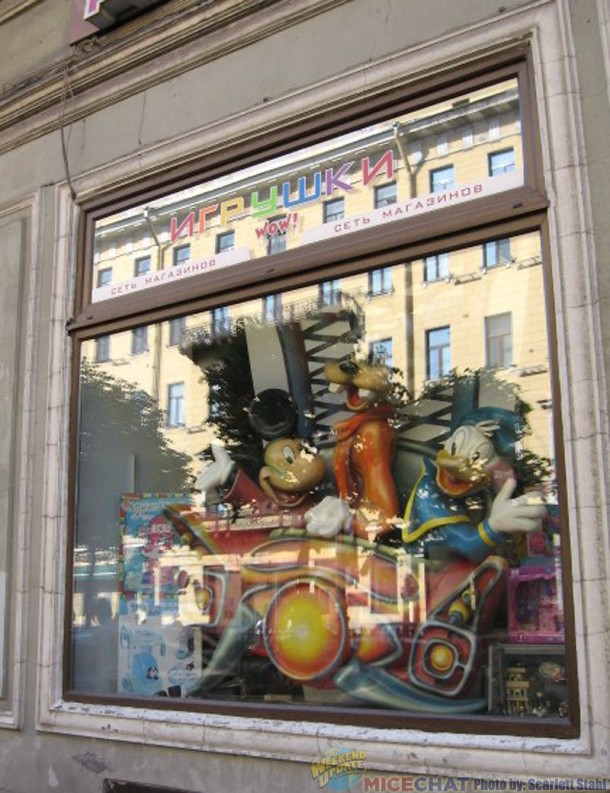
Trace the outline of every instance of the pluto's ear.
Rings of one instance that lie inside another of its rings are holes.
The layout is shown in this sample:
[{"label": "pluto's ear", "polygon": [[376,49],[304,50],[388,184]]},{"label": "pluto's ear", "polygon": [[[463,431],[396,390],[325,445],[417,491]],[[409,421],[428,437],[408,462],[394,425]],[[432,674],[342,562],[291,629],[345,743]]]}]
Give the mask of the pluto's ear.
[{"label": "pluto's ear", "polygon": [[492,420],[485,420],[475,424],[475,428],[484,435],[488,437],[492,437],[494,433],[500,429],[500,425],[496,422]]}]

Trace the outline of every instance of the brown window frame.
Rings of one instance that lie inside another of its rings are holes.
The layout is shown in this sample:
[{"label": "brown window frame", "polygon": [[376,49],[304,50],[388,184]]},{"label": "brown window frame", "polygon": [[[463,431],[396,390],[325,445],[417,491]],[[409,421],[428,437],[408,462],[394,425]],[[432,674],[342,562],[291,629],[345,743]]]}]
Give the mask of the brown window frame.
[{"label": "brown window frame", "polygon": [[[549,248],[546,214],[549,204],[544,190],[537,117],[529,48],[525,45],[494,56],[475,60],[446,74],[425,78],[373,96],[347,98],[343,106],[333,109],[321,107],[317,114],[205,156],[187,165],[174,165],[148,179],[82,201],[74,316],[67,329],[74,348],[71,426],[77,426],[78,363],[81,343],[97,336],[128,329],[138,324],[166,321],[188,313],[206,311],[290,289],[410,261],[507,236],[539,230],[546,262]],[[246,271],[230,268],[139,293],[91,303],[95,223],[104,217],[164,195],[247,167],[387,118],[515,77],[519,82],[524,170],[523,185],[488,197],[435,211],[432,215],[397,220],[385,226],[360,230],[340,238],[308,245],[305,256],[303,249],[289,250],[250,262]],[[448,731],[474,734],[492,729],[499,735],[573,738],[580,733],[574,623],[568,536],[565,524],[562,528],[564,596],[571,724],[530,718],[510,721],[498,716],[448,716],[361,709],[246,703],[206,700],[155,699],[154,709],[203,712],[393,728],[412,728],[431,732]],[[70,691],[68,662],[64,663],[64,699],[71,701],[153,707],[150,698],[120,695],[87,695]],[[567,512],[561,424],[558,412],[553,419],[560,479],[560,509],[565,519]],[[74,496],[70,498],[67,591],[72,589],[72,556],[75,532]],[[559,400],[556,353],[557,339],[553,321],[548,321],[553,391]],[[76,493],[77,443],[75,432],[70,441],[69,493]],[[64,658],[71,658],[71,595],[66,598]],[[543,262],[547,292],[547,315],[552,320],[554,312],[548,265]]]}]

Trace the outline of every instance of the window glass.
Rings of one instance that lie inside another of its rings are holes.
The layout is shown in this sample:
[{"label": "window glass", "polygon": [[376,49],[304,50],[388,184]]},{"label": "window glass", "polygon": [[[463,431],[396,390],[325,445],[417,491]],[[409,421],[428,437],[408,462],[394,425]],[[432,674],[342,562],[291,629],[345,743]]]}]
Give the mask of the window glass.
[{"label": "window glass", "polygon": [[182,343],[186,328],[186,319],[183,317],[179,317],[169,321],[169,345],[178,345]]},{"label": "window glass", "polygon": [[184,388],[184,382],[170,384],[168,387],[167,398],[167,427],[180,427],[185,425],[185,408],[184,403],[185,397]]},{"label": "window glass", "polygon": [[369,291],[371,296],[376,295],[385,294],[392,291],[392,268],[382,268],[372,271],[369,276]]},{"label": "window glass", "polygon": [[441,168],[433,169],[430,173],[430,191],[433,193],[437,193],[446,191],[454,187],[455,183],[455,173],[453,164]]},{"label": "window glass", "polygon": [[235,246],[235,234],[232,230],[218,235],[216,239],[216,253],[220,253],[232,250]]},{"label": "window glass", "polygon": [[333,199],[324,203],[324,209],[323,214],[325,224],[326,223],[342,219],[345,214],[345,198],[336,198],[338,199]]},{"label": "window glass", "polygon": [[97,277],[97,283],[98,287],[104,286],[108,284],[112,281],[112,267],[109,267],[98,270]]},{"label": "window glass", "polygon": [[429,256],[424,260],[424,280],[427,282],[431,282],[448,278],[450,274],[449,265],[449,254],[446,252],[440,254]]},{"label": "window glass", "polygon": [[[510,238],[514,266],[482,273],[479,247],[451,247],[452,280],[428,288],[423,273],[428,260],[398,260],[390,269],[392,291],[382,300],[368,299],[372,267],[278,293],[270,287],[268,295],[185,316],[182,344],[167,346],[156,323],[147,327],[148,348],[125,368],[119,363],[129,352],[131,330],[81,341],[76,519],[73,568],[71,691],[84,695],[188,698],[195,708],[211,702],[283,707],[290,718],[349,710],[349,718],[381,722],[389,715],[409,725],[422,716],[480,719],[538,729],[541,720],[560,725],[569,719],[563,603],[560,520],[552,427],[553,403],[540,239],[536,232]],[[266,309],[281,301],[282,316]]]},{"label": "window glass", "polygon": [[[155,287],[161,288],[184,278],[203,277],[222,268],[242,265],[247,261],[358,232],[364,228],[404,221],[497,193],[523,184],[523,155],[518,80],[510,79],[422,108],[397,114],[332,139],[196,185],[96,220],[91,301],[105,301]],[[133,276],[133,256],[150,257],[150,271]],[[98,282],[97,273],[107,267],[111,258],[114,272],[112,285]],[[491,125],[503,137],[503,155],[490,140]],[[451,149],[453,163],[437,168],[438,154]],[[514,167],[501,166],[498,157],[506,158],[510,149]],[[453,145],[462,138],[464,146]]]},{"label": "window glass", "polygon": [[183,246],[176,247],[173,251],[173,266],[177,266],[185,263],[189,261],[190,257],[190,245],[181,245]]},{"label": "window glass", "polygon": [[151,267],[151,259],[150,255],[145,257],[141,257],[135,260],[134,274],[137,278],[137,276],[141,276],[146,274],[150,271]]},{"label": "window glass", "polygon": [[95,341],[95,360],[98,362],[103,362],[109,360],[110,356],[110,336],[99,336]]},{"label": "window glass", "polygon": [[374,204],[375,208],[381,208],[396,203],[397,199],[397,192],[396,183],[390,183],[388,184],[379,186],[375,188],[374,197]]},{"label": "window glass", "polygon": [[510,240],[507,238],[497,240],[493,240],[484,244],[483,249],[483,267],[490,268],[511,263],[511,251]]},{"label": "window glass", "polygon": [[501,314],[485,317],[486,363],[488,367],[504,367],[513,365],[513,345],[512,322],[512,313],[507,312]]},{"label": "window glass", "polygon": [[263,317],[268,322],[273,322],[282,317],[282,294],[274,294],[265,297],[263,301]]},{"label": "window glass", "polygon": [[451,367],[451,329],[448,327],[437,328],[426,331],[426,344],[427,376],[429,380],[436,380],[449,374]]},{"label": "window glass", "polygon": [[511,148],[497,152],[493,152],[488,155],[489,159],[489,176],[495,176],[504,173],[512,172],[515,168],[515,150]]},{"label": "window glass", "polygon": [[338,279],[332,279],[334,280],[324,281],[319,286],[318,293],[318,301],[320,306],[324,307],[340,303],[341,299],[340,284]]},{"label": "window glass", "polygon": [[140,354],[147,351],[148,347],[148,329],[146,326],[137,328],[132,331],[132,354]]},{"label": "window glass", "polygon": [[391,338],[388,338],[370,343],[370,355],[377,361],[389,369],[393,369],[393,343]]},{"label": "window glass", "polygon": [[221,336],[229,333],[231,329],[231,319],[228,307],[224,306],[214,309],[212,312],[212,334],[215,336]]}]

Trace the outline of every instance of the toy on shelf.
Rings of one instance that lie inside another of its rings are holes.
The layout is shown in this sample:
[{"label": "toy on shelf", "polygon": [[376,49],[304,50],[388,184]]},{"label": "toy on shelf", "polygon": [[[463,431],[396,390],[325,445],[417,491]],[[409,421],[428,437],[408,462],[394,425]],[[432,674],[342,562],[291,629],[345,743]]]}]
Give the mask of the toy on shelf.
[{"label": "toy on shelf", "polygon": [[488,670],[490,676],[489,685],[489,709],[491,713],[520,717],[535,716],[539,718],[565,718],[568,713],[568,696],[564,646],[542,646],[531,644],[515,645],[497,644],[490,646]]},{"label": "toy on shelf", "polygon": [[[513,478],[511,463],[520,431],[519,421],[515,414],[499,408],[481,408],[463,419],[445,442],[434,461],[424,457],[422,472],[406,507],[403,539],[409,551],[426,557],[456,555],[475,561],[483,559],[518,533],[536,531],[547,511],[538,493],[530,493],[511,499],[518,482]],[[474,519],[470,498],[486,490],[492,499],[490,512]]]},{"label": "toy on shelf", "polygon": [[391,422],[396,410],[386,401],[392,387],[390,370],[386,366],[371,359],[360,359],[353,357],[346,360],[327,362],[323,370],[330,389],[336,393],[345,393],[344,407],[354,415],[333,425],[336,442],[333,457],[333,469],[338,496],[356,510],[355,519],[356,533],[367,538],[369,533],[380,534],[388,532],[398,520],[398,501],[392,469],[395,446],[395,431]]},{"label": "toy on shelf", "polygon": [[562,643],[564,639],[564,622],[561,604],[561,595],[558,585],[557,569],[551,564],[545,565],[526,565],[510,570],[509,576],[508,599],[509,641],[517,643]]}]

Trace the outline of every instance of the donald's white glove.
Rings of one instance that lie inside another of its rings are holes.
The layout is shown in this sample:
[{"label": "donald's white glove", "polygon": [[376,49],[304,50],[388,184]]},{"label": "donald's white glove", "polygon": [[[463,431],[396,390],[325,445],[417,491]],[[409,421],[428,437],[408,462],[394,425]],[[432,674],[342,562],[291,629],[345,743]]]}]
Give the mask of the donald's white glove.
[{"label": "donald's white glove", "polygon": [[523,532],[531,533],[540,529],[542,519],[546,514],[546,507],[541,493],[537,491],[530,492],[513,499],[511,497],[517,484],[515,480],[511,478],[506,481],[498,493],[494,500],[488,520],[489,525],[493,531],[502,532],[508,534]]}]

